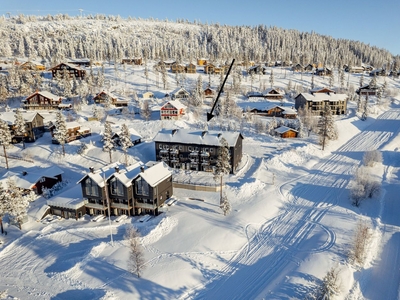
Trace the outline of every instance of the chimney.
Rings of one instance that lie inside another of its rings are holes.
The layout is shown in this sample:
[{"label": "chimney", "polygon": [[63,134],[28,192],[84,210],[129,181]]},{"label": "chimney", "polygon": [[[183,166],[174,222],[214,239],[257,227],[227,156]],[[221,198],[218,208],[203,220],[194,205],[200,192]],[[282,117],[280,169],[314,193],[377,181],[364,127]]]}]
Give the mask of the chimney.
[{"label": "chimney", "polygon": [[89,167],[90,172],[93,173],[94,173],[94,168],[93,167]]},{"label": "chimney", "polygon": [[26,176],[27,174],[26,170],[25,172],[24,170],[22,173],[23,176]]},{"label": "chimney", "polygon": [[119,173],[120,170],[118,166],[115,167],[115,172],[118,173]]},{"label": "chimney", "polygon": [[202,138],[203,137],[207,134],[207,131],[203,131],[201,134]]},{"label": "chimney", "polygon": [[178,129],[173,129],[172,132],[172,136],[173,136],[177,133]]},{"label": "chimney", "polygon": [[143,167],[145,166],[141,166],[140,168],[142,173],[144,173],[145,168]]}]

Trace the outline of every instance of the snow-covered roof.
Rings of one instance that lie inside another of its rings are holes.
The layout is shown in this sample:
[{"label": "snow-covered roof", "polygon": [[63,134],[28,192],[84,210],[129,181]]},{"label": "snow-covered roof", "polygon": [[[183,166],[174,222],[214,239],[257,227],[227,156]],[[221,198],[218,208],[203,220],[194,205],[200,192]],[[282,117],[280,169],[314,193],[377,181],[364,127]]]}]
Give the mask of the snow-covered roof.
[{"label": "snow-covered roof", "polygon": [[75,128],[77,127],[81,127],[81,125],[77,122],[73,121],[71,122],[66,122],[66,128],[69,129]]},{"label": "snow-covered roof", "polygon": [[[11,125],[15,123],[15,112],[4,112],[0,113],[0,119],[4,121],[8,124]],[[22,110],[22,115],[25,121],[28,122],[32,122],[36,116],[37,115],[41,115],[36,112],[23,112]]]},{"label": "snow-covered roof", "polygon": [[24,189],[30,189],[43,177],[51,178],[55,179],[57,175],[65,173],[59,168],[54,166],[47,168],[37,168],[31,169],[26,172],[17,172],[9,171],[3,175],[1,181],[6,182],[8,178],[12,179],[15,183],[17,187]]},{"label": "snow-covered roof", "polygon": [[99,187],[105,187],[104,180],[106,181],[114,174],[115,170],[116,167],[120,168],[121,167],[119,163],[114,163],[97,170],[93,170],[93,172],[90,171],[81,178],[77,183],[79,183],[87,177],[88,177],[96,183]]},{"label": "snow-covered roof", "polygon": [[169,104],[172,105],[174,107],[179,110],[180,109],[186,109],[186,106],[182,104],[179,100],[171,100],[169,101],[161,107],[167,106],[165,105]]},{"label": "snow-covered roof", "polygon": [[139,177],[140,175],[150,186],[154,187],[162,181],[169,177],[172,174],[167,165],[163,162],[159,162],[146,169],[145,167],[144,171],[139,173]]},{"label": "snow-covered roof", "polygon": [[72,188],[48,200],[47,201],[47,205],[72,209],[78,209],[86,204],[87,200],[82,198],[82,190],[80,185],[77,185]]},{"label": "snow-covered roof", "polygon": [[316,87],[310,90],[311,93],[317,93],[323,91],[335,93],[335,91],[327,87]]},{"label": "snow-covered roof", "polygon": [[347,99],[349,97],[345,94],[333,94],[317,93],[313,94],[307,93],[302,93],[298,95],[302,95],[307,101],[314,101],[312,102],[319,101],[343,101]]},{"label": "snow-covered roof", "polygon": [[224,137],[230,147],[235,146],[237,141],[240,136],[241,138],[241,133],[237,132],[223,131],[206,131],[183,129],[177,129],[171,130],[163,129],[154,137],[154,141],[159,142],[181,143],[188,144],[206,145],[213,146],[220,146],[220,139]]},{"label": "snow-covered roof", "polygon": [[112,175],[115,177],[123,184],[127,187],[128,187],[132,184],[132,180],[138,176],[141,171],[141,167],[143,167],[142,163],[140,162],[136,162],[136,163],[125,168],[120,169],[119,172],[116,172]]},{"label": "snow-covered roof", "polygon": [[175,95],[182,91],[183,92],[187,94],[189,94],[189,92],[187,91],[182,87],[178,88],[177,88],[170,92],[170,94]]},{"label": "snow-covered roof", "polygon": [[286,133],[286,132],[290,131],[299,132],[295,130],[295,129],[284,126],[279,126],[281,127],[276,128],[274,131],[280,134]]},{"label": "snow-covered roof", "polygon": [[107,95],[111,98],[113,99],[117,99],[117,97],[111,92],[107,90],[103,90],[97,94],[94,98],[96,98],[102,94],[106,94]]},{"label": "snow-covered roof", "polygon": [[[270,88],[266,89],[263,93],[263,95],[284,95],[284,91],[282,89],[278,88]],[[272,91],[274,91],[278,93],[279,94],[271,94]]]}]

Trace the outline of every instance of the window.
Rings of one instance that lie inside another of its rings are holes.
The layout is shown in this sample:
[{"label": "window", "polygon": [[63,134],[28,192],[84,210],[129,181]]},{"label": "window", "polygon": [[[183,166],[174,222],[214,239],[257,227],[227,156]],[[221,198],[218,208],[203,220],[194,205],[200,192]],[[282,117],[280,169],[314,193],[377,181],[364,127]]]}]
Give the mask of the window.
[{"label": "window", "polygon": [[121,182],[115,178],[112,178],[110,182],[110,186],[111,194],[113,195],[122,196],[124,195],[124,191],[123,186]]},{"label": "window", "polygon": [[192,147],[190,145],[188,148],[189,151],[192,151]]},{"label": "window", "polygon": [[139,177],[135,182],[136,191],[137,195],[149,196],[149,186],[147,182],[141,177]]},{"label": "window", "polygon": [[183,146],[179,146],[179,150],[183,150]]},{"label": "window", "polygon": [[91,178],[87,178],[85,182],[85,191],[87,195],[95,196],[99,196],[98,189],[98,187],[96,183],[92,181],[92,179]]},{"label": "window", "polygon": [[40,183],[43,183],[47,180],[43,177],[41,178],[40,179]]},{"label": "window", "polygon": [[212,148],[210,148],[210,152],[213,153],[214,151],[214,149]]}]

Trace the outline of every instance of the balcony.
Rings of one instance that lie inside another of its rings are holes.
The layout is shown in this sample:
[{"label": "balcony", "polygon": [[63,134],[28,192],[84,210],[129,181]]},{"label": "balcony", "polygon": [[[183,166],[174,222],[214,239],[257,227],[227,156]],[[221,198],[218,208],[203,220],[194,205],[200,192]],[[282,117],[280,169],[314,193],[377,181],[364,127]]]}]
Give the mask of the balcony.
[{"label": "balcony", "polygon": [[200,154],[201,157],[209,157],[210,155],[210,153],[205,151],[202,151]]},{"label": "balcony", "polygon": [[169,153],[174,155],[178,155],[179,154],[179,150],[177,149],[170,149]]},{"label": "balcony", "polygon": [[137,202],[135,202],[135,207],[137,208],[152,209],[156,209],[157,207],[156,203],[154,204],[149,203],[145,202],[144,203],[140,202],[135,201]]}]

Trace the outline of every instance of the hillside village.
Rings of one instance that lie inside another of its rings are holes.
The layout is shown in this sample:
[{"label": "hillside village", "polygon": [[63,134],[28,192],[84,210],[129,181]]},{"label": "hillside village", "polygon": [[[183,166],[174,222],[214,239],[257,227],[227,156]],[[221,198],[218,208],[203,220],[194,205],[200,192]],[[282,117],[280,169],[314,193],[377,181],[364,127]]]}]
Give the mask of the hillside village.
[{"label": "hillside village", "polygon": [[[13,211],[0,210],[4,232],[0,237],[0,255],[7,279],[0,283],[0,289],[19,299],[67,299],[73,297],[92,299],[153,299],[157,298],[202,299],[212,297],[275,299],[312,297],[329,269],[335,268],[341,272],[342,283],[336,297],[354,299],[373,292],[366,287],[370,275],[365,272],[381,255],[379,245],[384,239],[384,200],[398,180],[398,126],[389,120],[398,122],[399,92],[398,57],[389,62],[385,56],[377,67],[370,61],[353,60],[336,65],[327,59],[265,60],[225,55],[225,59],[204,55],[153,59],[149,53],[128,50],[131,55],[103,59],[76,55],[49,57],[11,55],[0,57],[0,118],[10,135],[9,143],[0,156],[0,176],[3,189],[27,205]],[[385,158],[377,161],[371,176],[380,183],[384,192],[375,193],[355,206],[351,184],[366,152],[380,150]],[[371,224],[370,245],[362,265],[353,265],[346,261],[346,253],[359,220]],[[129,269],[125,232],[130,224],[139,232],[145,260],[141,278],[136,278]],[[388,216],[396,234],[399,225]],[[18,274],[9,267],[21,266],[22,274]],[[33,261],[38,261],[36,267],[25,267]],[[211,121],[206,116],[214,109]],[[8,144],[2,136],[2,145]]]}]

